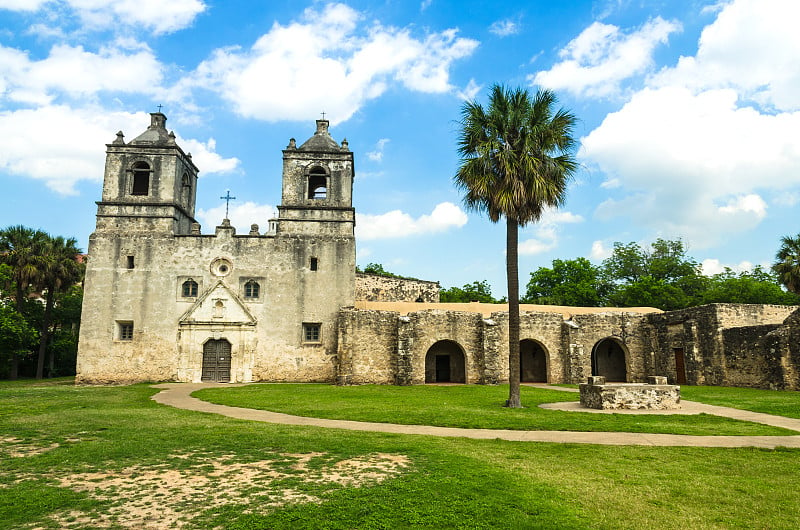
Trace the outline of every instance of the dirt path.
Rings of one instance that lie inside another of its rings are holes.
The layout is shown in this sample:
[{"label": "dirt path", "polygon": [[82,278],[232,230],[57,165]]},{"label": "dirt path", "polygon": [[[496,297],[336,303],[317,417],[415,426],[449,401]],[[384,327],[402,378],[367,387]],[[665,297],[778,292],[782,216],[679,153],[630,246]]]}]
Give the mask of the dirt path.
[{"label": "dirt path", "polygon": [[[218,414],[239,419],[270,423],[344,429],[348,430],[481,439],[499,439],[511,441],[573,443],[615,445],[683,446],[692,447],[753,447],[770,448],[781,447],[800,448],[800,435],[788,436],[702,436],[638,433],[609,432],[539,431],[526,431],[487,429],[473,429],[351,421],[303,417],[268,411],[221,405],[205,402],[191,396],[192,392],[206,388],[217,388],[224,385],[212,383],[164,383],[153,386],[162,390],[152,398],[158,403],[183,409]],[[705,413],[786,428],[800,432],[800,420],[728,408],[683,401],[684,410],[680,412],[694,414]],[[575,404],[569,403],[573,410],[578,410]],[[225,383],[225,387],[238,386]],[[557,404],[552,404],[550,408],[557,408]]]}]

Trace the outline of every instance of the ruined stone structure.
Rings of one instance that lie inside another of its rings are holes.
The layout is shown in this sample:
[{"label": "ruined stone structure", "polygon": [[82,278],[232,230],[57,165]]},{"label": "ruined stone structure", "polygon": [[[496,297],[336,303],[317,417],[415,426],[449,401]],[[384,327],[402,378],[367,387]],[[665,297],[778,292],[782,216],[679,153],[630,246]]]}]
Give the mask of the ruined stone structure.
[{"label": "ruined stone structure", "polygon": [[[108,146],[102,198],[98,204],[96,229],[90,241],[77,369],[79,382],[188,381],[305,381],[407,385],[440,382],[493,384],[508,380],[508,312],[503,304],[438,304],[438,283],[355,273],[355,214],[352,204],[354,166],[347,142],[336,143],[328,132],[329,121],[317,120],[316,133],[299,147],[293,138],[283,152],[282,197],[277,219],[269,220],[266,232],[254,224],[248,234],[237,234],[226,218],[211,234],[203,234],[194,218],[198,169],[165,127],[166,115],[153,112],[148,130],[126,144],[121,132]],[[717,304],[666,313],[650,308],[568,308],[549,306],[521,306],[521,372],[523,382],[582,383],[590,376],[604,377],[610,382],[645,382],[649,376],[666,377],[670,383],[727,385],[800,389],[800,313],[793,307]]]},{"label": "ruined stone structure", "polygon": [[432,303],[438,303],[440,287],[439,282],[434,282],[414,279],[382,276],[368,273],[356,272],[355,296],[356,300],[360,300],[380,302],[395,302],[408,301]]}]

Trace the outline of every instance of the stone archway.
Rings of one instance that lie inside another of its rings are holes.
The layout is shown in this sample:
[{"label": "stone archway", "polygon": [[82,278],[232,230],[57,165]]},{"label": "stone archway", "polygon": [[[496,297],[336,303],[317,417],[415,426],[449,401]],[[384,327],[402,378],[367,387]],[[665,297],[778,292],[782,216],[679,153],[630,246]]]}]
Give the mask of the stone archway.
[{"label": "stone archway", "polygon": [[548,382],[547,359],[547,353],[542,345],[537,341],[530,339],[525,339],[520,342],[520,382],[529,382],[544,383]]},{"label": "stone archway", "polygon": [[203,345],[203,359],[201,381],[206,382],[229,382],[231,371],[231,343],[224,339],[217,340],[211,339]]},{"label": "stone archway", "polygon": [[608,382],[627,382],[626,354],[623,346],[614,339],[610,338],[606,338],[596,343],[592,351],[591,358],[592,375],[597,376],[604,376]]},{"label": "stone archway", "polygon": [[443,382],[466,383],[465,355],[460,345],[454,341],[446,340],[441,340],[431,346],[426,354],[425,361],[425,382],[430,383]]}]

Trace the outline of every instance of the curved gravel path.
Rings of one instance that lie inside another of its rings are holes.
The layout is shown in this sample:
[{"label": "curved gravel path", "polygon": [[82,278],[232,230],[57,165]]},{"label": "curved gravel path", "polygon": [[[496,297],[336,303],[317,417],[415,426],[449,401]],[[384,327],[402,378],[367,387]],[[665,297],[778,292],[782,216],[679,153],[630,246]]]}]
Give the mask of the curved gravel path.
[{"label": "curved gravel path", "polygon": [[[489,429],[473,429],[351,421],[304,417],[261,410],[213,404],[192,397],[191,393],[200,389],[239,386],[230,384],[208,383],[161,383],[153,386],[162,390],[151,399],[161,404],[188,410],[218,414],[239,419],[270,423],[344,429],[348,430],[481,439],[499,439],[513,441],[594,444],[607,445],[683,446],[690,447],[749,447],[772,448],[779,447],[800,448],[800,435],[786,436],[703,436],[614,432],[528,431]],[[724,407],[681,401],[687,410],[679,412],[696,414],[703,412],[710,414],[786,428],[800,432],[800,420]],[[554,403],[550,407],[584,412],[589,411],[572,403],[559,407]]]}]

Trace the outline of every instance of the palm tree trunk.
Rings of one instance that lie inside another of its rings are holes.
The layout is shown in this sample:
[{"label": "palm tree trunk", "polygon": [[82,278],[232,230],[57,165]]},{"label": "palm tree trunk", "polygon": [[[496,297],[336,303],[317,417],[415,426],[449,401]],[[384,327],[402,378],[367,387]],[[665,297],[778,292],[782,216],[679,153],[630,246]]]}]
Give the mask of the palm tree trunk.
[{"label": "palm tree trunk", "polygon": [[37,364],[36,379],[43,379],[44,366],[47,344],[49,337],[49,330],[52,311],[55,295],[55,289],[48,286],[45,310],[43,316],[42,326],[40,336],[40,341]]},{"label": "palm tree trunk", "polygon": [[518,222],[514,219],[507,218],[507,248],[506,252],[509,319],[508,337],[509,341],[509,397],[506,403],[506,407],[521,408],[520,395],[520,329],[518,258]]}]

